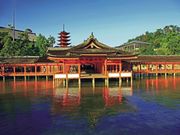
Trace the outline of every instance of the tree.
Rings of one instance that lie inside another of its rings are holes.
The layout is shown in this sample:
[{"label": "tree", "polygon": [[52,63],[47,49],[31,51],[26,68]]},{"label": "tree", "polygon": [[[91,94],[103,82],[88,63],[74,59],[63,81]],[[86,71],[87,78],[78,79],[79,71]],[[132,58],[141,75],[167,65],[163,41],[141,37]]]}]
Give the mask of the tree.
[{"label": "tree", "polygon": [[55,43],[55,38],[50,35],[48,38],[48,41],[49,47],[53,47],[53,46]]},{"label": "tree", "polygon": [[16,50],[17,52],[18,47],[16,43],[12,41],[12,37],[10,35],[6,35],[2,40],[3,47],[2,48],[0,52],[0,55],[3,56],[12,56],[16,55]]},{"label": "tree", "polygon": [[138,40],[151,43],[151,45],[145,48],[141,48],[140,50],[140,54],[153,55],[151,54],[162,55],[180,55],[180,27],[173,25],[168,25],[170,26],[166,26],[162,29],[158,29],[154,32],[147,32],[144,34],[136,37],[136,38],[128,40],[128,42],[134,40]]},{"label": "tree", "polygon": [[141,55],[155,55],[156,54],[154,50],[154,47],[151,45],[149,45],[146,47],[139,48],[141,49],[139,50]]},{"label": "tree", "polygon": [[39,34],[36,39],[36,43],[35,43],[37,48],[39,49],[39,54],[40,56],[44,56],[46,53],[48,46],[49,48],[49,43],[45,36],[44,36],[40,34]]}]

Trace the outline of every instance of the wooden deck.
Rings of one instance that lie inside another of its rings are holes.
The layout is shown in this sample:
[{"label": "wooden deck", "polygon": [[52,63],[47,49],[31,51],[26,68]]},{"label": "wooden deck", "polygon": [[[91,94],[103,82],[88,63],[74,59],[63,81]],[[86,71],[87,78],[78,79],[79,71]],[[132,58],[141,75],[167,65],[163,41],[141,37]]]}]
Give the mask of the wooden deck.
[{"label": "wooden deck", "polygon": [[86,79],[99,78],[107,78],[107,76],[102,74],[81,74],[80,77],[82,79]]}]

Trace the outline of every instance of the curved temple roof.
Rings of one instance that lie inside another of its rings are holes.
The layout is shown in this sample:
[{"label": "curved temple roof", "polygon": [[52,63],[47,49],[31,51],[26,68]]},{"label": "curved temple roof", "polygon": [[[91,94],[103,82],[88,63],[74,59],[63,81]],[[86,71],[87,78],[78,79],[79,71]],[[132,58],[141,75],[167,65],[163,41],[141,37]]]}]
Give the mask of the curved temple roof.
[{"label": "curved temple roof", "polygon": [[124,56],[132,56],[132,54],[128,53],[128,54],[123,51],[120,50],[109,46],[104,44],[100,42],[94,37],[93,33],[92,33],[87,40],[86,40],[82,43],[78,45],[74,46],[70,48],[62,49],[63,48],[59,48],[53,49],[55,48],[49,48],[47,54],[48,56],[55,57],[79,57],[83,55],[92,55],[96,56],[101,55],[113,57]]}]

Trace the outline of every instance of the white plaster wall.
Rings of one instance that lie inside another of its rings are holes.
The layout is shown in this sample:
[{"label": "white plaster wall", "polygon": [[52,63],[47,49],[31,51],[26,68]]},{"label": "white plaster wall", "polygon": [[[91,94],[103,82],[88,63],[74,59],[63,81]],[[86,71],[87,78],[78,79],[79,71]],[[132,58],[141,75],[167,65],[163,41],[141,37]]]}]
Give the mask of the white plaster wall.
[{"label": "white plaster wall", "polygon": [[79,74],[68,74],[68,78],[79,78]]},{"label": "white plaster wall", "polygon": [[111,77],[119,77],[119,73],[109,73],[108,76]]},{"label": "white plaster wall", "polygon": [[128,73],[121,73],[121,77],[131,77],[132,75],[132,73],[130,72],[126,72]]},{"label": "white plaster wall", "polygon": [[55,74],[55,79],[62,79],[66,78],[66,74]]}]

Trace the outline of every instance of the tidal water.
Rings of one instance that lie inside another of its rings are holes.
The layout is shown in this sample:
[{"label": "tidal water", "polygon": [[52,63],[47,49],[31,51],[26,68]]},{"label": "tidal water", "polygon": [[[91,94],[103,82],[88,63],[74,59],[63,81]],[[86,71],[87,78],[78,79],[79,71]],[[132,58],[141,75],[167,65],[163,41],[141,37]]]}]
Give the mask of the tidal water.
[{"label": "tidal water", "polygon": [[90,82],[83,82],[81,87],[77,86],[77,82],[69,82],[69,88],[63,88],[61,82],[54,83],[51,81],[14,81],[0,82],[0,135],[135,135],[180,135],[180,77],[173,78],[172,76],[168,78],[157,78],[134,80],[132,85],[126,82],[124,82],[120,88],[118,85],[118,81],[114,80],[110,81],[110,86],[108,87],[103,86],[103,82],[97,82],[95,88],[92,87]]}]

